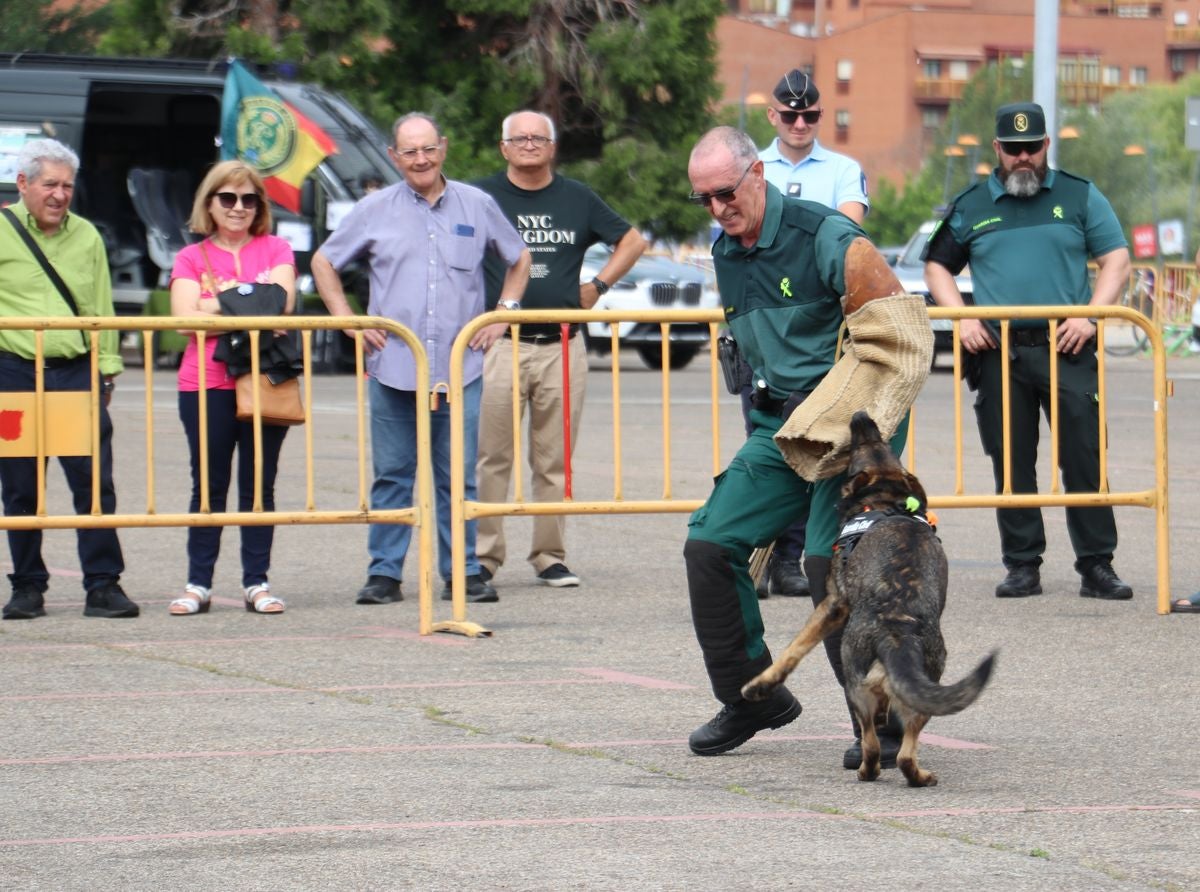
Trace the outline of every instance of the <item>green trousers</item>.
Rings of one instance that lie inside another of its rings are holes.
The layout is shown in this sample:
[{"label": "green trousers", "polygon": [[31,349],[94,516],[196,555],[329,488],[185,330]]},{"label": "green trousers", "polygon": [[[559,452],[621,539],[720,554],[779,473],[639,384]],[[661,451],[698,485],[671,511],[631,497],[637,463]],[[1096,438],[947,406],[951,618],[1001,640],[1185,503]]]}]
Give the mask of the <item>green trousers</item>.
[{"label": "green trousers", "polygon": [[[685,554],[693,621],[715,695],[724,703],[738,702],[742,685],[772,662],[763,638],[764,628],[757,595],[747,567],[753,549],[767,545],[802,515],[808,518],[806,553],[811,556],[831,557],[838,530],[836,511],[845,474],[811,483],[798,476],[786,462],[772,437],[784,423],[777,417],[752,410],[753,431],[720,476],[706,503],[691,516]],[[890,442],[898,455],[908,434],[907,417]]]}]

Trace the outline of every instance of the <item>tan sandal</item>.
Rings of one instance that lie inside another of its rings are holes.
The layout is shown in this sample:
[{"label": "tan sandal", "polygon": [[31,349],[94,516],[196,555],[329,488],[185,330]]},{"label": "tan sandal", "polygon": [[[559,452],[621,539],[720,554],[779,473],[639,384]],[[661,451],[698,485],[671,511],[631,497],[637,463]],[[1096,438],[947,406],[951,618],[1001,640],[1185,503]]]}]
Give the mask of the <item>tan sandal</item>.
[{"label": "tan sandal", "polygon": [[189,583],[185,587],[185,592],[184,596],[171,601],[168,609],[170,615],[178,616],[193,615],[208,612],[211,605],[211,590],[202,586]]},{"label": "tan sandal", "polygon": [[281,599],[270,594],[268,583],[263,583],[245,587],[245,603],[247,611],[263,614],[282,614],[285,609],[285,604]]}]

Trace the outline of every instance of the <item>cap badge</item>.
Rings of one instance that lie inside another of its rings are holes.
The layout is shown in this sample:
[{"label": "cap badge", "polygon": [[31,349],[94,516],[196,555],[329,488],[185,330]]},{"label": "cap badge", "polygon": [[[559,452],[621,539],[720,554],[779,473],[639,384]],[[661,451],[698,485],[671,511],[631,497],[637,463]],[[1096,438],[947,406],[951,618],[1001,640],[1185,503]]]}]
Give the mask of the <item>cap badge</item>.
[{"label": "cap badge", "polygon": [[1029,128],[1029,120],[1025,113],[1018,113],[1014,118],[1014,129],[1020,133],[1026,132]]}]

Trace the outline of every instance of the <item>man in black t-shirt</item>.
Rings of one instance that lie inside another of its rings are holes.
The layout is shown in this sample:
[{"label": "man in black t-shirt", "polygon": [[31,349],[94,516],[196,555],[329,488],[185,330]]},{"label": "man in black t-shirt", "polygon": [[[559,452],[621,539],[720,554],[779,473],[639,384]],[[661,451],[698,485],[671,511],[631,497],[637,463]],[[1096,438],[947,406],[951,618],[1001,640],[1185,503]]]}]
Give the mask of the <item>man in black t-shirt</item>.
[{"label": "man in black t-shirt", "polygon": [[[503,120],[500,150],[508,169],[474,184],[491,194],[523,237],[533,257],[530,280],[521,303],[508,309],[591,309],[603,293],[625,275],[645,249],[645,239],[584,184],[554,173],[555,129],[550,117],[534,111],[517,111]],[[518,344],[521,417],[528,406],[530,431],[528,453],[533,501],[556,502],[563,500],[565,455],[562,417],[564,374],[560,324],[521,324]],[[482,502],[506,502],[514,457],[512,396],[513,346],[508,334],[486,353],[477,467],[478,498]],[[554,587],[577,586],[581,580],[565,566],[565,516],[535,516],[529,560],[540,582]],[[572,326],[568,354],[571,446],[577,443],[584,397],[587,360],[583,339]],[[484,579],[491,579],[505,560],[505,544],[501,517],[485,517],[478,520],[476,549]],[[580,285],[580,272],[586,249],[599,241],[614,247],[606,264],[591,282]],[[500,270],[486,266],[489,301],[499,296]]]}]

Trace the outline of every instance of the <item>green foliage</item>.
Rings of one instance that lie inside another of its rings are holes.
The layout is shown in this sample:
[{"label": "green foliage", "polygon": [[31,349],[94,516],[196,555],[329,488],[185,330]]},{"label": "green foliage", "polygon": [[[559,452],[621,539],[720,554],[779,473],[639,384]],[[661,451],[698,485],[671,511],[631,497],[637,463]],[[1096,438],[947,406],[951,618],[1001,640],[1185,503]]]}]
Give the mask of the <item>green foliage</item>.
[{"label": "green foliage", "polygon": [[50,52],[70,54],[84,54],[90,52],[97,33],[109,26],[110,10],[103,5],[91,11],[55,3],[51,0],[25,0],[5,4],[0,20],[0,52]]},{"label": "green foliage", "polygon": [[941,186],[927,172],[915,177],[908,177],[900,190],[888,180],[879,180],[871,185],[870,194],[871,209],[864,222],[864,228],[877,246],[903,246],[920,225],[933,217],[935,208],[941,197]]}]

